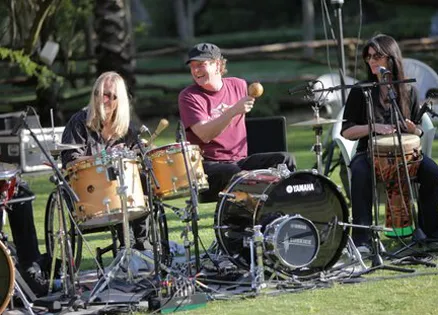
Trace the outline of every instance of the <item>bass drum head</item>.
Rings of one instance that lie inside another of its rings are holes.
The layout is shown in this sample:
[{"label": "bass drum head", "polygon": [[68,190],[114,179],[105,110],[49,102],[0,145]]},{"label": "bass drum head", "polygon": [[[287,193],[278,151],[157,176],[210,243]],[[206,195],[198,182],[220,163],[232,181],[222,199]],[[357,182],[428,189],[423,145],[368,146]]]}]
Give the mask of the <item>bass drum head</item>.
[{"label": "bass drum head", "polygon": [[264,170],[244,171],[234,176],[226,190],[223,198],[219,201],[215,214],[215,231],[219,246],[238,265],[245,268],[249,268],[251,259],[247,238],[252,237],[254,225],[262,225],[262,233],[270,223],[282,216],[294,216],[299,215],[311,221],[316,228],[319,236],[319,250],[316,256],[309,265],[303,268],[295,268],[287,267],[279,263],[270,263],[271,259],[264,260],[275,269],[280,269],[288,274],[303,271],[317,272],[333,266],[340,256],[347,242],[349,229],[336,224],[340,222],[348,222],[348,208],[340,189],[328,178],[315,172],[303,171],[292,173],[286,178],[282,178],[275,169]]},{"label": "bass drum head", "polygon": [[1,315],[9,303],[11,297],[13,293],[14,283],[14,268],[12,260],[4,244],[0,240],[0,313]]}]

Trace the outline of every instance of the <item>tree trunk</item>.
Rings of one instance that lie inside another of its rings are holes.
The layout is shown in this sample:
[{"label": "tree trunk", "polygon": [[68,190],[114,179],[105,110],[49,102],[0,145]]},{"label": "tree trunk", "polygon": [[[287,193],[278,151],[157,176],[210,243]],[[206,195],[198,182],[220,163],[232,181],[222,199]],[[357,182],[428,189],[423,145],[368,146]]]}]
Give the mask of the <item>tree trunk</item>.
[{"label": "tree trunk", "polygon": [[97,37],[96,53],[97,61],[97,74],[99,75],[106,71],[116,71],[124,78],[127,84],[128,91],[132,97],[134,94],[135,78],[134,71],[135,65],[134,56],[133,35],[131,31],[130,10],[129,0],[96,0],[94,12],[95,18],[94,27]]},{"label": "tree trunk", "polygon": [[183,46],[188,47],[193,44],[195,36],[195,18],[197,13],[202,9],[206,2],[206,0],[174,0],[174,4],[175,16],[177,28],[177,32]]}]

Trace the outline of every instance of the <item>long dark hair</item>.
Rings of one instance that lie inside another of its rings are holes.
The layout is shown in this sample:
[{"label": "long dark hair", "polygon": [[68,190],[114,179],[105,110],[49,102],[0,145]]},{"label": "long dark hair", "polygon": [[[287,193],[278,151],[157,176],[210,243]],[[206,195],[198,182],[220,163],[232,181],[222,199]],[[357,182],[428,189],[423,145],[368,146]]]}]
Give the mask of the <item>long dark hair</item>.
[{"label": "long dark hair", "polygon": [[[403,60],[401,51],[395,39],[390,36],[383,34],[378,34],[370,39],[363,48],[362,55],[366,65],[368,79],[371,81],[377,81],[377,76],[373,74],[369,65],[365,60],[368,55],[368,51],[371,46],[374,49],[376,53],[384,56],[388,58],[388,69],[392,74],[392,80],[403,80],[405,78],[402,60]],[[406,118],[410,118],[410,99],[407,84],[396,84],[394,86],[397,96],[397,102],[403,114]]]}]

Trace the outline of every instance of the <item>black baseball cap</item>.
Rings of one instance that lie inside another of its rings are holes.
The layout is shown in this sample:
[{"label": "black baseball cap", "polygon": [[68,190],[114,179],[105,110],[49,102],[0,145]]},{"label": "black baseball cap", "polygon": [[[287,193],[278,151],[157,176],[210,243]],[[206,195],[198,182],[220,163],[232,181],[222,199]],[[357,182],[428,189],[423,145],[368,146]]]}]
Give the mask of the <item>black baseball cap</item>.
[{"label": "black baseball cap", "polygon": [[220,59],[222,56],[220,49],[216,45],[209,43],[202,43],[195,45],[188,53],[188,59],[186,62],[186,64],[193,60],[203,61],[207,60]]}]

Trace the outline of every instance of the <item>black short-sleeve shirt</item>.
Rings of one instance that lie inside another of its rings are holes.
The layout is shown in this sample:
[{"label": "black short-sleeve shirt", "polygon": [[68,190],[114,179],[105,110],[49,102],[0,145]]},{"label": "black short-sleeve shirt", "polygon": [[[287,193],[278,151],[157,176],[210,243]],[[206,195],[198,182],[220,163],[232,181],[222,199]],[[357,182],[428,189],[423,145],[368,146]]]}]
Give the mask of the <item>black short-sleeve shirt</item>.
[{"label": "black short-sleeve shirt", "polygon": [[82,156],[92,156],[98,154],[100,152],[118,144],[124,143],[130,149],[135,143],[138,130],[131,121],[127,134],[123,138],[106,141],[100,134],[90,129],[86,126],[87,110],[83,109],[73,115],[66,125],[62,137],[62,143],[67,144],[84,144],[83,148],[68,150],[62,152],[61,155],[62,165],[64,169],[68,163]]},{"label": "black short-sleeve shirt", "polygon": [[[347,129],[356,125],[368,125],[367,114],[367,105],[364,94],[361,87],[353,87],[351,90],[347,99],[343,117],[345,120],[342,125],[341,134]],[[387,109],[380,103],[379,96],[379,85],[371,88],[372,107],[374,110],[375,123],[388,124],[392,124],[391,115],[391,111]],[[410,97],[410,120],[414,121],[417,116],[419,109],[415,88],[409,85],[408,89]],[[367,150],[368,146],[368,135],[359,139],[359,142],[357,148],[357,152],[363,152]]]}]

